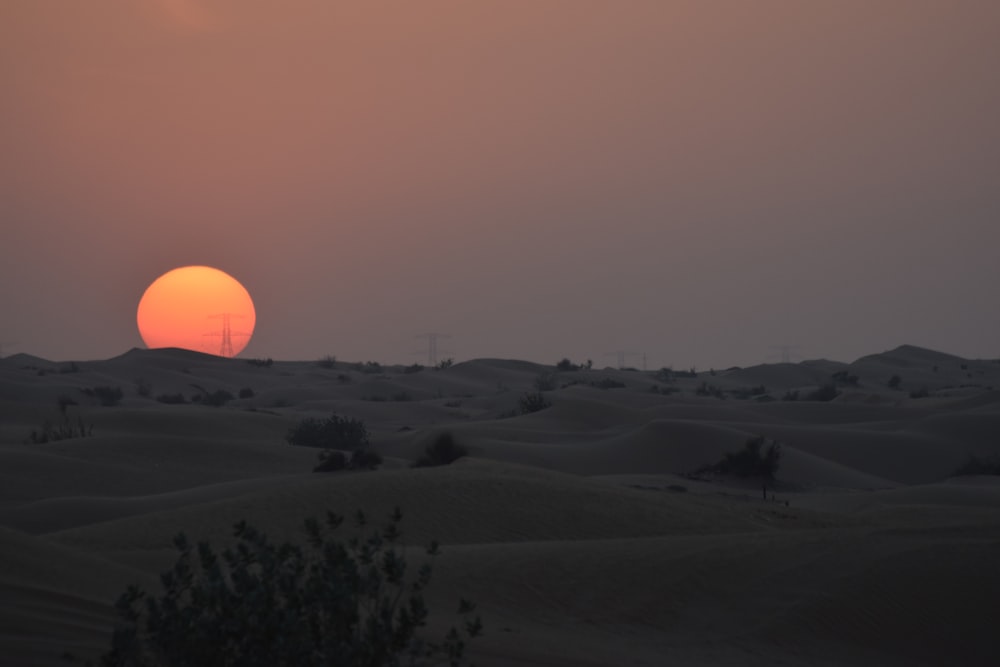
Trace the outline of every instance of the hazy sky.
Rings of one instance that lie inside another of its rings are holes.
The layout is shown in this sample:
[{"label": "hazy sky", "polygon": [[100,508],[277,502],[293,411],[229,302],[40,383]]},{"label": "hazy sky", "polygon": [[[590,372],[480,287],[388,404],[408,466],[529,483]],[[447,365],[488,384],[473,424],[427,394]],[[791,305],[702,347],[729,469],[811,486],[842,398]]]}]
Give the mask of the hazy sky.
[{"label": "hazy sky", "polygon": [[140,346],[135,309],[146,286],[166,270],[189,263],[216,266],[242,281],[257,303],[257,334],[243,356],[309,360],[331,353],[344,360],[421,361],[419,332],[449,332],[441,348],[459,359],[487,356],[554,362],[564,356],[613,365],[615,350],[646,352],[649,366],[705,367],[764,362],[777,344],[799,344],[798,355],[846,360],[908,342],[972,357],[1000,357],[1000,3],[963,1],[474,0],[399,2],[312,0],[2,0],[0,8],[0,334],[4,354],[27,352],[54,359],[103,358]]}]

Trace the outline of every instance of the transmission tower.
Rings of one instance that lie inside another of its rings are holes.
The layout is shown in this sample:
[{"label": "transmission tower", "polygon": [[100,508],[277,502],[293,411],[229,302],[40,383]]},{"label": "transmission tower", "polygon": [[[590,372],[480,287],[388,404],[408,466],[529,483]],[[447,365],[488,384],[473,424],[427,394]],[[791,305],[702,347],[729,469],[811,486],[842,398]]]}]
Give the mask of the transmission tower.
[{"label": "transmission tower", "polygon": [[633,356],[637,356],[641,353],[631,351],[617,350],[618,351],[605,353],[605,356],[617,356],[617,366],[619,370],[626,368],[626,359]]},{"label": "transmission tower", "polygon": [[793,351],[799,349],[800,346],[796,345],[785,345],[772,345],[770,348],[778,353],[776,354],[769,355],[768,359],[779,359],[781,363],[787,364],[792,362],[793,358],[799,356]]},{"label": "transmission tower", "polygon": [[428,364],[433,367],[437,365],[438,359],[438,340],[451,338],[452,337],[448,334],[433,332],[419,334],[414,337],[427,339],[427,348]]},{"label": "transmission tower", "polygon": [[222,329],[220,333],[213,332],[204,334],[206,336],[221,336],[221,343],[218,354],[224,357],[230,358],[235,356],[232,340],[233,335],[249,337],[250,333],[242,332],[233,333],[231,327],[231,318],[244,319],[244,315],[229,313],[222,313],[207,316],[210,319],[222,319]]}]

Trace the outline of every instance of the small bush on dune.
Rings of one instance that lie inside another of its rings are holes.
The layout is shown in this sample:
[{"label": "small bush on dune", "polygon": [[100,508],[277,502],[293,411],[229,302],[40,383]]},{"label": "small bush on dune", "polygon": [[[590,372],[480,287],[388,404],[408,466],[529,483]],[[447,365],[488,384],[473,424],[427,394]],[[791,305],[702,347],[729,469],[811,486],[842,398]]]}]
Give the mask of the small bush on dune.
[{"label": "small bush on dune", "polygon": [[238,395],[240,399],[245,399],[254,397],[255,393],[253,389],[249,387],[245,387],[240,389]]},{"label": "small bush on dune", "polygon": [[543,393],[539,392],[527,392],[522,395],[519,400],[519,407],[522,414],[529,414],[543,410],[551,406],[551,402],[546,399]]},{"label": "small bush on dune", "polygon": [[979,475],[1000,475],[1000,457],[987,458],[983,459],[970,455],[968,461],[953,472],[954,476]]},{"label": "small bush on dune", "polygon": [[[344,519],[328,511],[324,521],[311,518],[305,521],[305,545],[273,542],[263,533],[242,521],[234,526],[235,545],[218,554],[206,541],[193,546],[182,533],[173,540],[179,554],[173,568],[161,575],[162,591],[156,596],[131,585],[116,603],[118,623],[101,664],[107,667],[150,665],[237,665],[249,667],[342,665],[346,667],[370,667],[443,664],[462,665],[466,641],[481,634],[482,624],[470,602],[459,601],[460,623],[436,643],[420,636],[430,614],[422,595],[432,577],[429,561],[415,569],[408,566],[400,540],[402,513],[397,508],[382,528],[370,527],[364,513],[358,512],[355,523],[358,536],[340,542],[332,537]],[[439,552],[433,543],[426,551],[431,559]]]},{"label": "small bush on dune", "polygon": [[831,401],[837,397],[840,393],[834,384],[826,384],[807,394],[804,400],[811,401],[819,401],[824,402]]},{"label": "small bush on dune", "polygon": [[221,407],[235,398],[232,393],[224,389],[220,389],[213,392],[205,394],[201,396],[201,402],[205,405],[213,407]]},{"label": "small bush on dune", "polygon": [[349,459],[343,452],[336,450],[325,450],[319,454],[320,463],[314,468],[312,472],[330,472],[342,470],[374,470],[384,462],[381,455],[369,447],[355,449]]},{"label": "small bush on dune", "polygon": [[97,398],[101,406],[110,407],[118,405],[124,395],[121,387],[101,386],[82,390],[87,395]]},{"label": "small bush on dune", "polygon": [[423,455],[414,463],[413,467],[426,467],[448,465],[461,458],[468,455],[468,450],[463,446],[457,443],[450,432],[445,432],[438,436],[433,443],[427,446]]},{"label": "small bush on dune", "polygon": [[698,473],[710,472],[741,477],[760,477],[769,481],[774,479],[779,466],[781,455],[780,445],[775,441],[771,441],[765,450],[766,439],[762,435],[748,440],[742,450],[726,453],[721,461],[699,469]]},{"label": "small bush on dune", "polygon": [[352,451],[369,447],[369,438],[366,426],[363,421],[334,414],[325,419],[306,418],[290,429],[286,437],[289,444],[301,446]]},{"label": "small bush on dune", "polygon": [[156,401],[167,404],[182,404],[187,403],[186,397],[180,393],[176,393],[174,394],[162,394],[156,397]]}]

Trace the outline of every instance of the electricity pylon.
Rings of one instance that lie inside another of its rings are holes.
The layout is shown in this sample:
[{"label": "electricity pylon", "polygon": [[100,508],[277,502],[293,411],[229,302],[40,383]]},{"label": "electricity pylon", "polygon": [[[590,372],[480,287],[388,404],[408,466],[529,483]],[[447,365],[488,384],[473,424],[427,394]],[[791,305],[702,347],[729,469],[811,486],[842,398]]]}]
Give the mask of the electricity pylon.
[{"label": "electricity pylon", "polygon": [[232,340],[232,335],[249,337],[250,333],[242,332],[233,333],[231,327],[231,318],[244,319],[244,315],[229,313],[221,313],[207,316],[210,319],[222,319],[222,329],[221,333],[212,332],[204,334],[206,336],[221,336],[221,342],[219,356],[230,358],[235,356]]},{"label": "electricity pylon", "polygon": [[637,356],[641,353],[631,351],[617,350],[618,351],[605,353],[605,356],[617,356],[617,366],[619,370],[626,368],[626,361],[628,357]]},{"label": "electricity pylon", "polygon": [[437,364],[438,347],[437,343],[439,339],[446,339],[452,337],[448,334],[433,332],[415,335],[416,338],[426,338],[428,343],[427,352],[429,366],[436,366]]},{"label": "electricity pylon", "polygon": [[779,353],[777,355],[773,354],[768,356],[768,359],[772,359],[776,358],[780,359],[780,363],[786,363],[784,364],[792,363],[793,356],[794,357],[800,356],[793,352],[801,346],[795,345],[789,345],[772,345],[771,349],[775,350]]}]

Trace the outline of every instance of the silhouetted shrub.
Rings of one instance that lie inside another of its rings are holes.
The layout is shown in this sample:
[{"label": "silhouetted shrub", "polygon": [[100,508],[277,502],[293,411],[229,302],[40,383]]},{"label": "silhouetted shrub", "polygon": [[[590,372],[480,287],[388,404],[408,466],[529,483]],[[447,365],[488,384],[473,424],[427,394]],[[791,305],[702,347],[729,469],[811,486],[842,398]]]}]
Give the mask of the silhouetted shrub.
[{"label": "silhouetted shrub", "polygon": [[367,428],[363,421],[334,414],[325,419],[306,418],[290,429],[285,438],[291,445],[350,451],[367,447],[369,443]]},{"label": "silhouetted shrub", "polygon": [[93,425],[85,425],[81,416],[74,422],[65,413],[60,420],[56,422],[46,419],[39,429],[33,429],[28,437],[28,442],[32,444],[41,444],[63,440],[93,436]]},{"label": "silhouetted shrub", "polygon": [[859,382],[859,376],[851,374],[848,371],[844,370],[833,373],[831,377],[834,383],[852,386],[858,386]]},{"label": "silhouetted shrub", "polygon": [[135,380],[136,392],[138,396],[146,398],[151,396],[152,388],[151,384],[143,378],[138,378]]},{"label": "silhouetted shrub", "polygon": [[830,401],[839,396],[839,392],[834,384],[826,384],[807,394],[805,400],[810,401]]},{"label": "silhouetted shrub", "polygon": [[658,381],[666,383],[669,383],[673,381],[674,374],[671,368],[663,367],[657,371],[655,376]]},{"label": "silhouetted shrub", "polygon": [[68,407],[78,405],[77,401],[75,401],[72,397],[65,395],[61,395],[57,397],[57,406],[61,415],[66,415]]},{"label": "silhouetted shrub", "polygon": [[[263,533],[241,521],[234,526],[235,545],[218,553],[205,541],[193,546],[182,533],[173,540],[179,555],[172,569],[160,575],[162,590],[154,595],[130,585],[115,604],[118,620],[109,651],[101,657],[104,667],[130,667],[149,665],[327,666],[371,667],[462,663],[465,641],[480,635],[483,627],[470,602],[459,601],[460,628],[452,627],[441,641],[433,642],[421,636],[429,612],[422,595],[431,579],[431,564],[425,561],[419,568],[409,568],[401,541],[401,512],[397,508],[383,527],[370,527],[364,513],[358,512],[355,521],[357,536],[340,542],[332,537],[344,520],[329,511],[322,522],[312,517],[304,522],[305,544],[273,542]],[[436,543],[427,548],[429,558],[438,554]]]},{"label": "silhouetted shrub", "polygon": [[336,450],[325,450],[319,453],[320,463],[314,467],[313,472],[331,472],[346,469],[348,460],[346,456],[343,452]]},{"label": "silhouetted shrub", "polygon": [[679,393],[681,389],[677,387],[661,387],[655,384],[650,387],[650,392],[655,394],[670,395],[675,393]]},{"label": "silhouetted shrub", "polygon": [[593,381],[589,383],[592,386],[604,390],[620,388],[626,388],[626,383],[607,378],[602,379],[597,381]]},{"label": "silhouetted shrub", "polygon": [[521,395],[519,402],[519,407],[522,414],[527,414],[537,412],[545,409],[551,406],[551,402],[546,399],[542,392],[527,392]]},{"label": "silhouetted shrub", "polygon": [[543,372],[534,379],[534,386],[537,391],[541,392],[554,390],[557,385],[557,376],[553,373]]},{"label": "silhouetted shrub", "polygon": [[774,440],[764,450],[765,439],[762,435],[748,440],[742,450],[726,453],[722,460],[713,465],[703,467],[696,472],[712,472],[743,477],[761,477],[767,480],[773,480],[778,469],[781,456],[780,445]]},{"label": "silhouetted shrub", "polygon": [[562,358],[556,365],[556,369],[560,371],[570,371],[591,370],[593,362],[589,359],[583,364],[576,364],[567,358]]},{"label": "silhouetted shrub", "polygon": [[81,370],[79,366],[76,362],[72,362],[68,365],[59,367],[58,374],[68,374],[77,373]]},{"label": "silhouetted shrub", "polygon": [[449,431],[441,434],[430,444],[426,447],[423,455],[414,463],[413,467],[426,467],[448,465],[458,459],[468,455],[468,450],[463,446],[457,443]]},{"label": "silhouetted shrub", "polygon": [[930,396],[929,390],[925,387],[922,387],[916,390],[911,391],[909,395],[911,399],[917,399],[926,398]]},{"label": "silhouetted shrub", "polygon": [[356,364],[355,369],[367,374],[378,374],[383,372],[383,366],[377,362],[371,361],[367,361],[367,362]]},{"label": "silhouetted shrub", "polygon": [[121,387],[100,386],[82,390],[87,395],[97,398],[101,406],[110,407],[118,405],[124,394]]},{"label": "silhouetted shrub", "polygon": [[899,389],[901,384],[901,377],[898,375],[894,375],[888,380],[887,386],[892,389]]},{"label": "silhouetted shrub", "polygon": [[974,475],[1000,475],[1000,458],[995,457],[991,459],[981,459],[970,455],[968,460],[953,473],[955,476]]},{"label": "silhouetted shrub", "polygon": [[239,390],[238,395],[239,399],[245,399],[254,397],[255,393],[253,389],[249,387],[244,387]]},{"label": "silhouetted shrub", "polygon": [[201,402],[206,405],[214,407],[219,407],[224,405],[234,399],[234,395],[230,392],[224,389],[220,389],[210,393],[206,393],[201,396]]},{"label": "silhouetted shrub", "polygon": [[273,365],[273,359],[269,358],[263,359],[259,358],[255,358],[246,360],[248,364],[258,367],[269,367]]},{"label": "silhouetted shrub", "polygon": [[442,360],[435,366],[435,370],[445,370],[453,366],[453,358],[447,358]]},{"label": "silhouetted shrub", "polygon": [[418,373],[424,370],[424,366],[420,364],[416,363],[411,365],[404,368],[404,374],[411,374]]},{"label": "silhouetted shrub", "polygon": [[354,450],[348,464],[348,468],[359,470],[365,469],[369,470],[373,470],[383,463],[383,458],[380,454],[369,447],[362,447]]},{"label": "silhouetted shrub", "polygon": [[187,403],[187,400],[183,394],[179,393],[173,394],[162,394],[156,397],[156,401],[167,404],[182,404]]},{"label": "silhouetted shrub", "polygon": [[317,361],[316,365],[324,369],[331,369],[335,368],[336,364],[336,357],[332,355],[327,355],[327,356]]},{"label": "silhouetted shrub", "polygon": [[746,388],[740,388],[731,390],[731,394],[738,399],[746,399],[763,396],[767,393],[766,387],[763,385],[759,385]]},{"label": "silhouetted shrub", "polygon": [[799,390],[788,390],[782,397],[782,401],[795,401],[799,400]]},{"label": "silhouetted shrub", "polygon": [[696,388],[696,394],[700,396],[711,396],[720,399],[724,399],[725,397],[724,392],[718,386],[707,384],[709,383],[703,381],[701,385]]},{"label": "silhouetted shrub", "polygon": [[352,382],[351,376],[346,374],[337,374],[337,380],[342,384],[347,384]]}]

